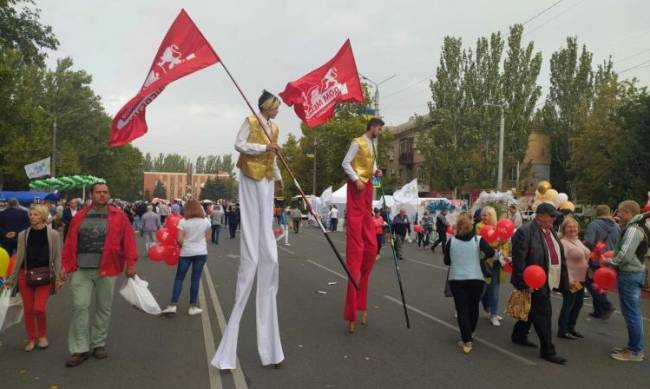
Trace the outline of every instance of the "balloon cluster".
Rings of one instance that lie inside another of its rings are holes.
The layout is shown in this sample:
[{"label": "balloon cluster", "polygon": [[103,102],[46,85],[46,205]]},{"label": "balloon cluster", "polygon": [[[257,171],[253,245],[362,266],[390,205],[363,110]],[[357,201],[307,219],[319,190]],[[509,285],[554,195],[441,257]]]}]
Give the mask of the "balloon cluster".
[{"label": "balloon cluster", "polygon": [[569,200],[569,196],[565,193],[558,193],[558,191],[552,188],[550,182],[544,180],[539,182],[537,188],[534,199],[537,206],[540,203],[549,203],[556,207],[557,209],[562,210],[568,210],[575,213],[575,205]]},{"label": "balloon cluster", "polygon": [[478,233],[482,238],[486,240],[489,244],[493,245],[499,242],[507,242],[512,236],[515,230],[513,222],[509,219],[502,219],[497,222],[496,226],[486,224],[482,226]]},{"label": "balloon cluster", "polygon": [[616,284],[616,272],[612,269],[605,267],[603,262],[614,257],[614,250],[605,251],[607,247],[606,243],[602,241],[598,241],[595,245],[590,254],[590,259],[600,267],[595,270],[592,277],[593,281],[592,285],[594,289],[600,291],[601,293],[605,293],[609,290],[613,289]]},{"label": "balloon cluster", "polygon": [[156,232],[156,236],[158,243],[153,244],[148,251],[149,258],[154,261],[165,261],[169,266],[174,266],[178,263],[180,255],[180,247],[176,241],[178,228],[177,227],[181,217],[176,214],[172,214],[167,217],[163,226]]}]

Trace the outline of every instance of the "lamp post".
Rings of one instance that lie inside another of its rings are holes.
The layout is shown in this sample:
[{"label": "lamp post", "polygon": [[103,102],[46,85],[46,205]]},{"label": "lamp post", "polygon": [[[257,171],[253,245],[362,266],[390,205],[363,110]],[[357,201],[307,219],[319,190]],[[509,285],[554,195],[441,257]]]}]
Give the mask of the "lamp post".
[{"label": "lamp post", "polygon": [[380,85],[396,77],[396,73],[391,76],[379,82],[376,82],[366,76],[362,74],[361,77],[365,80],[369,82],[374,85],[375,89],[374,101],[375,111],[375,116],[379,118],[381,118],[380,112],[379,109],[379,85]]},{"label": "lamp post", "polygon": [[504,129],[505,125],[504,112],[504,105],[500,104],[484,103],[483,106],[498,107],[500,110],[500,122],[499,145],[498,170],[497,181],[497,190],[502,190],[503,184],[503,166],[504,144]]}]

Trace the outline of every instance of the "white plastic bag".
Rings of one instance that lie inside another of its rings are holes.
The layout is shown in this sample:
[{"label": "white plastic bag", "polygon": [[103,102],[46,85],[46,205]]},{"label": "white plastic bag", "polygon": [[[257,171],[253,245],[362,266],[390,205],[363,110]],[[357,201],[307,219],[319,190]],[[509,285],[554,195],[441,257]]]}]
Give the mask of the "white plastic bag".
[{"label": "white plastic bag", "polygon": [[148,289],[148,282],[141,279],[136,275],[135,276],[126,280],[120,290],[120,294],[132,305],[141,310],[149,314],[156,315],[161,315],[161,309],[154,297]]},{"label": "white plastic bag", "polygon": [[0,293],[0,333],[4,332],[8,328],[20,322],[23,316],[23,308],[21,296],[11,297],[12,293],[10,289],[3,289]]}]

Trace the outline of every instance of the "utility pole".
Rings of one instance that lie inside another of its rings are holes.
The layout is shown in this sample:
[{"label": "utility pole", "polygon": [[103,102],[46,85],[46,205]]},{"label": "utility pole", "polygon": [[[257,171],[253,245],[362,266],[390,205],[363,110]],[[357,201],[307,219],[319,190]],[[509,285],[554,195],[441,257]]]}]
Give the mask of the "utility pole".
[{"label": "utility pole", "polygon": [[316,169],[317,149],[317,140],[315,136],[313,146],[313,156],[314,154],[313,161],[313,184],[312,193],[315,197],[316,195]]},{"label": "utility pole", "polygon": [[504,104],[500,103],[501,104],[484,103],[483,106],[498,107],[500,110],[500,122],[499,145],[498,169],[497,180],[497,190],[503,190],[503,170],[504,148],[504,135],[505,127],[504,108]]},{"label": "utility pole", "polygon": [[52,131],[52,141],[51,162],[51,167],[50,176],[52,177],[56,177],[56,143],[57,125],[57,121],[55,116],[53,120]]},{"label": "utility pole", "polygon": [[362,78],[367,81],[373,84],[375,88],[375,94],[373,100],[374,98],[375,117],[381,118],[379,106],[380,95],[379,92],[379,85],[380,85],[396,77],[396,74],[393,74],[393,75],[379,82],[376,82],[369,78],[364,75],[361,75]]}]

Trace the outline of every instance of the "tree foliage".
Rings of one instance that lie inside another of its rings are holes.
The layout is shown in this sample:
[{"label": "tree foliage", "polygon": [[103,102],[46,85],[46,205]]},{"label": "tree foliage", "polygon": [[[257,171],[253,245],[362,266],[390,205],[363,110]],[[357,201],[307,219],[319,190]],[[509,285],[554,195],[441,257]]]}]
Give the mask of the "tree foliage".
[{"label": "tree foliage", "polygon": [[429,105],[434,125],[420,132],[417,149],[423,154],[425,161],[423,168],[430,186],[443,190],[460,188],[467,184],[482,187],[492,187],[496,181],[499,129],[499,105],[503,106],[505,118],[505,157],[512,162],[520,161],[524,155],[536,103],[542,91],[537,82],[542,60],[541,53],[535,52],[533,43],[524,44],[522,40],[523,28],[520,24],[510,27],[505,58],[503,54],[505,43],[499,32],[477,39],[475,48],[464,49],[460,38],[447,36],[444,40],[435,80],[431,82],[432,100]]},{"label": "tree foliage", "polygon": [[165,199],[167,198],[167,191],[165,186],[163,182],[159,180],[157,180],[153,191],[153,197],[155,197]]}]

